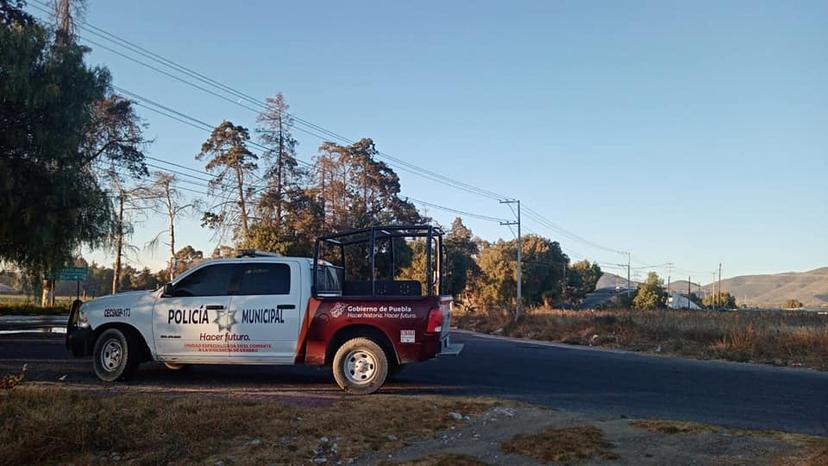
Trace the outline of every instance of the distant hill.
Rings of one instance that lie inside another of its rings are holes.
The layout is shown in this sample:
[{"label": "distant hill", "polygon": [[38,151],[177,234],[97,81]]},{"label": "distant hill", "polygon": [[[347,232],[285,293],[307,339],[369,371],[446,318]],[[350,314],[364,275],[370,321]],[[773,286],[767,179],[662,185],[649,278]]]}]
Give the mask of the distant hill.
[{"label": "distant hill", "polygon": [[[791,272],[775,274],[740,276],[722,280],[722,290],[735,296],[738,304],[745,304],[749,306],[776,307],[781,306],[787,299],[796,299],[800,301],[807,307],[828,306],[828,266],[805,272]],[[713,292],[712,283],[702,288],[707,292]]]},{"label": "distant hill", "polygon": [[[789,299],[796,299],[800,301],[807,307],[828,306],[828,267],[825,267],[805,272],[791,272],[774,274],[739,276],[721,280],[723,291],[729,292],[735,296],[739,305],[745,304],[749,306],[766,307],[779,307]],[[604,273],[598,283],[597,288],[613,288],[626,285],[626,278],[610,273]],[[671,282],[670,287],[671,291],[686,294],[688,289],[688,280],[677,280]],[[699,291],[699,283],[693,282],[691,286],[691,292],[703,295],[713,291],[712,284],[703,285]],[[632,286],[638,286],[634,282]]]},{"label": "distant hill", "polygon": [[[627,281],[626,277],[622,277],[613,273],[605,272],[601,277],[596,285],[596,289],[609,288],[618,288],[616,287],[625,288],[627,285]],[[637,282],[631,280],[631,287],[636,288],[638,284]]]},{"label": "distant hill", "polygon": [[[676,280],[671,282],[670,287],[671,291],[683,294],[687,294],[688,290],[688,280]],[[693,281],[690,286],[690,291],[693,293],[700,294],[704,293],[704,287],[700,283]],[[702,289],[702,293],[699,290],[700,286]]]}]

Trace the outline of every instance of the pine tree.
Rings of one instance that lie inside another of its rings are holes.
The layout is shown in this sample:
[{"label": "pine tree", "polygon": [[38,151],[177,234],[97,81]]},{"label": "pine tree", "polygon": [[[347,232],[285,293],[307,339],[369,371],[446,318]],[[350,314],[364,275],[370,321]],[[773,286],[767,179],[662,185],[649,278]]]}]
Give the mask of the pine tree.
[{"label": "pine tree", "polygon": [[225,120],[214,129],[208,139],[202,144],[201,152],[196,155],[197,160],[209,159],[204,169],[214,175],[209,184],[209,193],[218,199],[218,203],[214,205],[203,215],[202,224],[216,230],[221,238],[230,230],[238,243],[244,243],[248,237],[250,225],[249,214],[254,191],[249,182],[258,168],[257,162],[258,157],[248,149],[247,145],[250,139],[249,131],[244,127]]}]

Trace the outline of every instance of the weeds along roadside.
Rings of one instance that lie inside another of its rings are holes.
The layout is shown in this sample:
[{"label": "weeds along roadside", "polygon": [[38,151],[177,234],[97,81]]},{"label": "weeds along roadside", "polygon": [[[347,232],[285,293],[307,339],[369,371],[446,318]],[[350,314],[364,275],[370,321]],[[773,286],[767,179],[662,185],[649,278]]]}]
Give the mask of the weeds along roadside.
[{"label": "weeds along roadside", "polygon": [[459,315],[454,319],[459,328],[520,338],[554,341],[565,343],[680,355],[703,359],[720,359],[742,362],[755,362],[783,366],[808,367],[828,371],[828,316],[800,311],[754,311],[708,312],[670,310],[648,311],[626,310],[586,310],[582,311],[535,308],[529,310],[518,322],[512,322],[510,314],[499,311],[481,312]]}]

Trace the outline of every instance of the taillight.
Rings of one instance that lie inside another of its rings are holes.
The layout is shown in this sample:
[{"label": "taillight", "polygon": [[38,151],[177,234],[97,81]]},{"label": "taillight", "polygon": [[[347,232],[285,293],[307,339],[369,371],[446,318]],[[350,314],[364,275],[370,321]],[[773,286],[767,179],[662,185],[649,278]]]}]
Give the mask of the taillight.
[{"label": "taillight", "polygon": [[430,310],[428,316],[427,332],[432,333],[437,333],[442,331],[443,315],[442,310],[438,307],[437,307]]}]

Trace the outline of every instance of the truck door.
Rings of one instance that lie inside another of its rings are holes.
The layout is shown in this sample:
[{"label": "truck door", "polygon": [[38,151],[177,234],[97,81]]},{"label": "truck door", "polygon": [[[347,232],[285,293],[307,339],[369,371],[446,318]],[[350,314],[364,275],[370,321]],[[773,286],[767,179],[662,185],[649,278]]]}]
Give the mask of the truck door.
[{"label": "truck door", "polygon": [[232,296],[230,306],[236,312],[239,328],[238,332],[245,338],[241,341],[230,342],[229,351],[231,361],[253,363],[280,363],[293,364],[301,318],[300,300],[301,290],[299,264],[292,262],[276,263],[270,262],[240,264],[238,291]]},{"label": "truck door", "polygon": [[168,361],[183,362],[219,363],[227,361],[228,351],[228,342],[238,330],[238,318],[230,308],[229,287],[237,266],[231,263],[223,263],[204,266],[185,276],[174,284],[171,296],[163,296],[156,301],[153,312],[153,321],[156,350],[161,359]]}]

